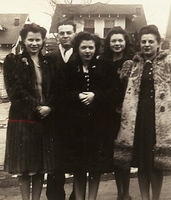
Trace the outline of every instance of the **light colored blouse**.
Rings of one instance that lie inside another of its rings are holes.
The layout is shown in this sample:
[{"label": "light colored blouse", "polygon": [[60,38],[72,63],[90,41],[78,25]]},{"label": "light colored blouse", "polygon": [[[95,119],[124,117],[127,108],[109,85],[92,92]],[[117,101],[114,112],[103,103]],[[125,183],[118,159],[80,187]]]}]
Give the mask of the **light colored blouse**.
[{"label": "light colored blouse", "polygon": [[36,83],[36,88],[38,92],[40,99],[40,103],[44,102],[43,101],[42,86],[42,73],[40,65],[34,61],[33,60],[34,64],[34,67],[36,75],[36,80],[37,78]]}]

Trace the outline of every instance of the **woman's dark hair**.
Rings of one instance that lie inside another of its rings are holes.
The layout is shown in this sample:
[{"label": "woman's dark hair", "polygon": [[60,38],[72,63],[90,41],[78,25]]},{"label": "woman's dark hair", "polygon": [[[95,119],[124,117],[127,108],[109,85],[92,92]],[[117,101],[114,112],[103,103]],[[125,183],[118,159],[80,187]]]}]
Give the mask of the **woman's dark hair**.
[{"label": "woman's dark hair", "polygon": [[122,34],[125,40],[126,44],[124,51],[125,56],[126,55],[129,55],[133,53],[132,47],[131,46],[130,39],[128,34],[124,29],[119,26],[116,26],[112,28],[108,33],[105,39],[104,44],[104,55],[108,57],[112,57],[113,53],[113,52],[110,47],[110,40],[113,34]]},{"label": "woman's dark hair", "polygon": [[95,55],[96,57],[99,53],[99,51],[101,44],[100,38],[97,35],[89,33],[90,32],[79,32],[75,37],[73,41],[73,52],[77,54],[79,53],[79,47],[82,41],[85,40],[90,40],[94,41],[96,49],[95,51]]},{"label": "woman's dark hair", "polygon": [[34,23],[30,23],[32,24],[25,24],[21,31],[20,30],[20,34],[22,42],[26,39],[28,32],[39,33],[41,34],[42,38],[42,39],[46,39],[45,38],[47,32],[45,28],[38,25]]},{"label": "woman's dark hair", "polygon": [[158,30],[157,26],[153,25],[148,25],[143,27],[140,29],[138,36],[139,34],[139,42],[140,42],[142,35],[147,34],[152,34],[156,36],[156,39],[159,44],[161,40],[161,36]]}]

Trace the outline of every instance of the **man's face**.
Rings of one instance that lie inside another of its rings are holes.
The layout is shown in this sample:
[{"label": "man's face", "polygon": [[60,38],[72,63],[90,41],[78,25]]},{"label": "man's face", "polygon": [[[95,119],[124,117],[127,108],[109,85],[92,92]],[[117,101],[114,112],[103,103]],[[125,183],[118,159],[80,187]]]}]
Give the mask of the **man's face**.
[{"label": "man's face", "polygon": [[58,35],[59,41],[64,48],[67,48],[71,46],[71,42],[75,34],[74,29],[75,28],[71,25],[60,25],[58,28]]}]

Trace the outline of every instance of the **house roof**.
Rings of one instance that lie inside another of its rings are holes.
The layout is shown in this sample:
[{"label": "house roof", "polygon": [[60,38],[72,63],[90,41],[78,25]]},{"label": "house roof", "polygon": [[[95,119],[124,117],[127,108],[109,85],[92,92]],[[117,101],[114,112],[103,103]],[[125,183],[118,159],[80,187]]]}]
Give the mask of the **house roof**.
[{"label": "house roof", "polygon": [[[17,40],[19,36],[19,33],[25,23],[28,18],[28,14],[0,14],[0,44],[12,44],[16,43]],[[20,23],[18,25],[14,25],[15,19]]]},{"label": "house roof", "polygon": [[121,15],[128,15],[128,16],[132,15],[136,15],[136,20],[138,21],[139,27],[142,23],[142,25],[146,25],[146,21],[144,12],[143,7],[142,5],[138,4],[106,4],[98,2],[99,3],[91,4],[58,4],[57,3],[55,12],[53,16],[51,25],[50,32],[56,32],[56,25],[64,14],[65,16],[78,15],[90,15],[99,14],[104,15],[102,14]]}]

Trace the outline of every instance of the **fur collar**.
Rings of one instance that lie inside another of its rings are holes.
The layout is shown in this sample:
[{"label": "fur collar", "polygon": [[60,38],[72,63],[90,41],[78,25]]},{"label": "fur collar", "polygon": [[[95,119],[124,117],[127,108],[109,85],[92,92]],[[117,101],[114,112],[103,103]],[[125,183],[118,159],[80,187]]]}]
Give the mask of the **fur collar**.
[{"label": "fur collar", "polygon": [[[158,53],[155,59],[153,60],[158,61],[159,61],[163,59],[169,54],[168,51],[162,51],[158,52]],[[141,54],[140,52],[138,53],[133,57],[133,61],[136,62],[143,62],[144,59],[143,58],[142,52]]]}]

